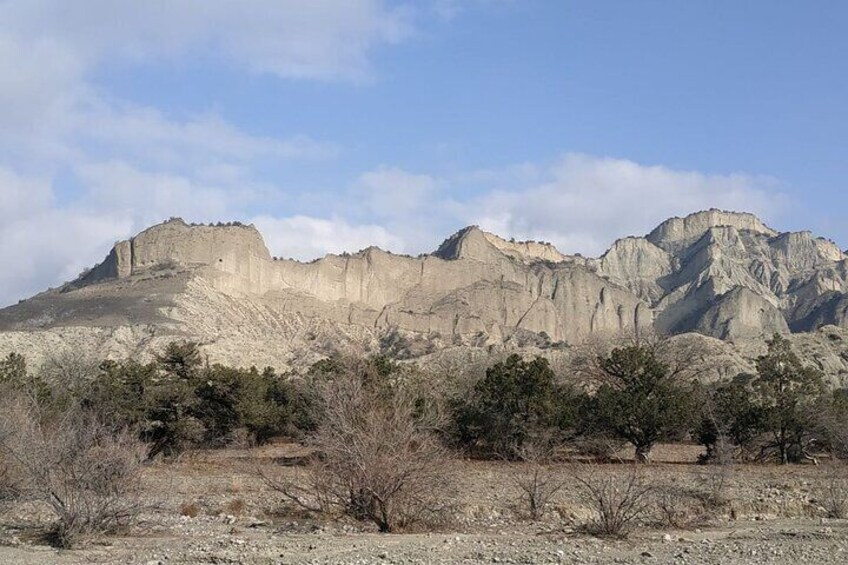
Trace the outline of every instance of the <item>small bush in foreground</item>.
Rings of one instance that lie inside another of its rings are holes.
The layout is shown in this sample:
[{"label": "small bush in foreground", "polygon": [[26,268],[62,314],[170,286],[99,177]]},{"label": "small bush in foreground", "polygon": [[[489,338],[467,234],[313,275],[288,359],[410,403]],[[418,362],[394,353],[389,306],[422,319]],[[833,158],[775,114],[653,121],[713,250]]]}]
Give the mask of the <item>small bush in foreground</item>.
[{"label": "small bush in foreground", "polygon": [[57,547],[70,548],[91,535],[114,532],[131,525],[142,508],[139,493],[141,465],[146,455],[146,447],[127,431],[114,431],[89,414],[72,409],[60,414],[50,415],[39,410],[38,406],[18,397],[0,410],[0,429],[7,430],[0,438],[0,452],[19,479],[17,494],[19,498],[45,502],[57,518],[48,535]]},{"label": "small bush in foreground", "polygon": [[517,471],[514,480],[521,492],[522,500],[532,521],[542,519],[552,498],[565,487],[566,482],[550,465],[552,457],[552,451],[550,445],[543,441],[526,442],[518,452],[520,458],[523,464]]},{"label": "small bush in foreground", "polygon": [[318,429],[308,442],[317,452],[303,482],[277,481],[265,474],[266,481],[292,502],[308,510],[322,512],[334,509],[360,520],[373,522],[381,532],[396,532],[418,525],[442,521],[448,508],[449,484],[446,475],[446,452],[435,434],[440,423],[403,387],[363,381],[349,377],[332,379],[321,386],[321,418]]},{"label": "small bush in foreground", "polygon": [[593,464],[575,466],[573,475],[580,487],[582,499],[594,514],[586,528],[587,532],[600,537],[626,538],[641,520],[651,511],[653,487],[645,480],[644,472],[635,466],[630,466],[624,474],[605,472]]},{"label": "small bush in foreground", "polygon": [[195,502],[185,502],[180,505],[179,511],[181,516],[183,516],[191,518],[195,518],[200,515],[201,511],[200,506]]},{"label": "small bush in foreground", "polygon": [[837,519],[843,519],[848,518],[848,479],[838,475],[834,475],[829,480],[821,492],[822,503],[828,518]]}]

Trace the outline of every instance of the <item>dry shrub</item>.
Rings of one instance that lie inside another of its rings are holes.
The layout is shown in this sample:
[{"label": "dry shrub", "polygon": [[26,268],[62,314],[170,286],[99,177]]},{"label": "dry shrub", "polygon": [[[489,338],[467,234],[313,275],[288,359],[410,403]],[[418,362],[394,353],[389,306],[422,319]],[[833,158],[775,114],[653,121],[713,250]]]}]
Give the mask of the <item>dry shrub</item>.
[{"label": "dry shrub", "polygon": [[673,486],[666,486],[661,488],[657,488],[654,493],[654,502],[657,513],[660,526],[668,528],[683,529],[692,526],[694,522],[694,517],[692,511],[692,504],[693,500],[690,494],[683,489]]},{"label": "dry shrub", "polygon": [[848,518],[848,479],[838,474],[834,474],[829,479],[823,488],[820,497],[828,518],[837,519],[843,519]]},{"label": "dry shrub", "polygon": [[702,490],[679,484],[654,485],[653,492],[653,504],[659,526],[664,528],[681,529],[690,529],[706,524],[714,513],[714,508],[705,502],[704,494]]},{"label": "dry shrub", "polygon": [[698,487],[698,498],[702,503],[706,511],[715,511],[725,507],[729,504],[727,492],[729,479],[733,469],[732,463],[722,459],[723,462],[705,466],[697,474],[696,483]]},{"label": "dry shrub", "polygon": [[24,499],[40,501],[47,504],[57,517],[48,536],[56,546],[67,548],[93,534],[114,532],[129,525],[142,509],[139,493],[141,467],[146,455],[146,447],[127,431],[114,431],[89,414],[74,408],[50,415],[37,402],[23,398],[13,399],[0,409],[0,452],[17,478],[17,496]]},{"label": "dry shrub", "polygon": [[441,418],[402,386],[376,386],[355,378],[338,378],[320,385],[322,416],[318,430],[308,441],[317,454],[295,480],[281,480],[266,472],[262,474],[268,484],[291,502],[309,511],[324,512],[336,510],[358,519],[373,522],[383,532],[396,532],[418,525],[431,525],[444,519],[448,510],[450,485],[446,477],[447,461],[445,450],[435,433],[442,423]]},{"label": "dry shrub", "polygon": [[246,508],[246,504],[244,500],[240,498],[236,498],[228,502],[224,508],[224,510],[227,514],[235,516],[241,516],[244,512]]},{"label": "dry shrub", "polygon": [[200,515],[201,510],[199,505],[195,502],[184,502],[179,509],[180,515],[191,518],[195,518]]},{"label": "dry shrub", "polygon": [[552,459],[553,451],[550,443],[542,440],[527,441],[517,451],[518,456],[525,464],[518,470],[513,480],[521,492],[521,497],[529,517],[533,520],[541,519],[553,497],[565,487],[567,483],[550,465]]},{"label": "dry shrub", "polygon": [[585,464],[572,466],[572,473],[580,488],[580,494],[583,501],[594,514],[585,529],[590,533],[600,537],[626,538],[639,522],[649,514],[652,504],[653,488],[645,478],[645,471],[637,465],[628,465],[622,474],[618,469],[606,468],[593,464]]}]

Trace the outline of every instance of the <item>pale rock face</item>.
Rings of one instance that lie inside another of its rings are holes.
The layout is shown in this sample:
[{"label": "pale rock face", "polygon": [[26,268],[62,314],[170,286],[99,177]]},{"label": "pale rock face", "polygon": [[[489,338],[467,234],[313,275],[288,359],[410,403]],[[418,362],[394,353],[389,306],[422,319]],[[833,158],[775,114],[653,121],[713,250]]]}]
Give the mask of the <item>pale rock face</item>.
[{"label": "pale rock face", "polygon": [[663,279],[674,271],[674,258],[668,253],[644,238],[626,238],[616,241],[613,245],[595,264],[598,273],[616,283],[627,288],[649,304],[654,305],[660,300],[665,293],[663,286]]},{"label": "pale rock face", "polygon": [[[525,340],[532,334],[543,342],[578,343],[594,332],[632,331],[652,325],[652,311],[638,297],[560,254],[551,246],[534,242],[509,242],[473,227],[463,230],[445,242],[435,254],[416,258],[394,255],[372,247],[352,255],[330,255],[309,263],[272,259],[256,229],[246,226],[190,226],[178,219],[150,228],[127,242],[119,242],[103,263],[61,291],[38,296],[29,303],[0,312],[0,329],[19,331],[36,319],[40,331],[82,322],[89,327],[110,327],[157,322],[169,331],[193,335],[218,347],[234,333],[244,334],[246,326],[265,329],[249,340],[278,343],[276,333],[298,332],[312,320],[325,320],[335,332],[355,335],[359,343],[379,341],[381,335],[396,331],[453,344],[495,345]],[[149,303],[149,315],[146,319],[143,306],[152,296],[157,300]]]},{"label": "pale rock face", "polygon": [[726,340],[735,340],[747,338],[767,338],[776,333],[785,334],[789,331],[786,321],[779,310],[768,301],[745,287],[736,287],[717,298],[699,319],[695,330],[701,333],[714,336]]},{"label": "pale rock face", "polygon": [[805,232],[779,234],[751,215],[712,210],[666,221],[645,237],[621,238],[599,259],[565,255],[548,243],[508,241],[471,226],[448,238],[435,253],[416,258],[395,255],[372,247],[354,254],[332,255],[307,263],[272,259],[257,229],[242,225],[196,226],[173,219],[117,244],[103,262],[76,281],[0,311],[0,354],[21,348],[35,358],[48,356],[63,344],[71,348],[90,347],[110,355],[146,355],[172,338],[198,339],[215,361],[289,367],[311,362],[336,350],[373,351],[401,342],[412,355],[430,355],[447,348],[515,348],[578,344],[595,334],[628,333],[652,327],[673,334],[693,332],[740,344],[777,332],[812,331],[825,325],[848,327],[848,258],[832,243]]},{"label": "pale rock face", "polygon": [[702,236],[709,228],[727,226],[773,237],[777,233],[752,214],[729,212],[714,209],[693,214],[683,218],[674,218],[667,220],[646,236],[649,241],[670,252],[677,252],[689,246]]},{"label": "pale rock face", "polygon": [[569,258],[562,254],[552,245],[548,243],[532,241],[523,241],[505,240],[491,233],[483,232],[485,239],[505,255],[524,262],[545,261],[555,263],[569,260]]}]

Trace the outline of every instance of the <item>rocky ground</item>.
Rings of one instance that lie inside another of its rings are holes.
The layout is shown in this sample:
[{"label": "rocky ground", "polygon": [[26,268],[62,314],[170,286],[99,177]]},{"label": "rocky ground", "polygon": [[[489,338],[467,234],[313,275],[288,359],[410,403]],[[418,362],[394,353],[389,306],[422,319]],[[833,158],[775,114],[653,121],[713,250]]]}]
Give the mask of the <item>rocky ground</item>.
[{"label": "rocky ground", "polygon": [[[720,477],[713,468],[661,461],[650,466],[644,476],[659,492],[674,493],[668,513],[652,511],[626,540],[599,539],[583,532],[582,527],[592,515],[572,478],[575,469],[563,464],[554,471],[567,482],[544,518],[536,523],[525,519],[514,478],[528,470],[521,464],[458,461],[448,470],[456,485],[454,520],[434,531],[387,535],[361,523],[310,516],[284,506],[280,498],[254,473],[257,465],[271,465],[274,449],[255,451],[222,451],[198,454],[175,463],[154,465],[145,471],[144,492],[150,506],[138,524],[121,537],[95,539],[72,551],[57,551],[39,542],[39,532],[48,517],[40,507],[13,507],[0,516],[0,564],[63,564],[102,563],[165,564],[246,563],[268,564],[463,563],[663,563],[824,564],[848,562],[848,521],[827,518],[827,508],[834,499],[833,479],[844,476],[844,470],[831,465],[786,467],[736,466]],[[706,508],[697,498],[721,478],[722,504]],[[597,476],[629,473],[626,464],[591,467]],[[675,448],[667,459],[687,460],[694,449]],[[274,466],[280,472],[294,475],[303,469]]]}]

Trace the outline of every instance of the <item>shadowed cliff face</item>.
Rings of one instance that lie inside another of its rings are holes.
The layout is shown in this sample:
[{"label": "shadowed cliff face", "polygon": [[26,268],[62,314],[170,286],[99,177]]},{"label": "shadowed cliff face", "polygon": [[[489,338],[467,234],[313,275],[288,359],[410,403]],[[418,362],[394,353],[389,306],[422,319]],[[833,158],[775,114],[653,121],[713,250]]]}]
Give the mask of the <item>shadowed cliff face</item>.
[{"label": "shadowed cliff face", "polygon": [[[726,340],[756,338],[776,332],[809,331],[828,324],[848,326],[848,258],[832,243],[805,233],[779,234],[751,215],[712,210],[666,221],[648,235],[619,240],[598,260],[565,255],[548,243],[508,241],[472,226],[448,238],[433,254],[414,258],[369,248],[350,255],[330,255],[309,263],[272,259],[258,231],[252,225],[195,226],[175,219],[148,229],[130,240],[117,243],[105,260],[80,279],[0,312],[0,331],[17,332],[16,343],[22,342],[21,332],[82,332],[93,328],[111,335],[121,327],[127,348],[143,348],[170,335],[195,336],[226,351],[239,350],[239,339],[251,341],[253,349],[319,351],[330,341],[368,343],[372,348],[400,335],[423,342],[426,351],[453,346],[480,346],[576,344],[597,333],[629,332],[653,327],[672,333],[696,332]],[[132,343],[141,326],[149,333],[146,344]],[[0,332],[0,350],[11,339]]]}]

